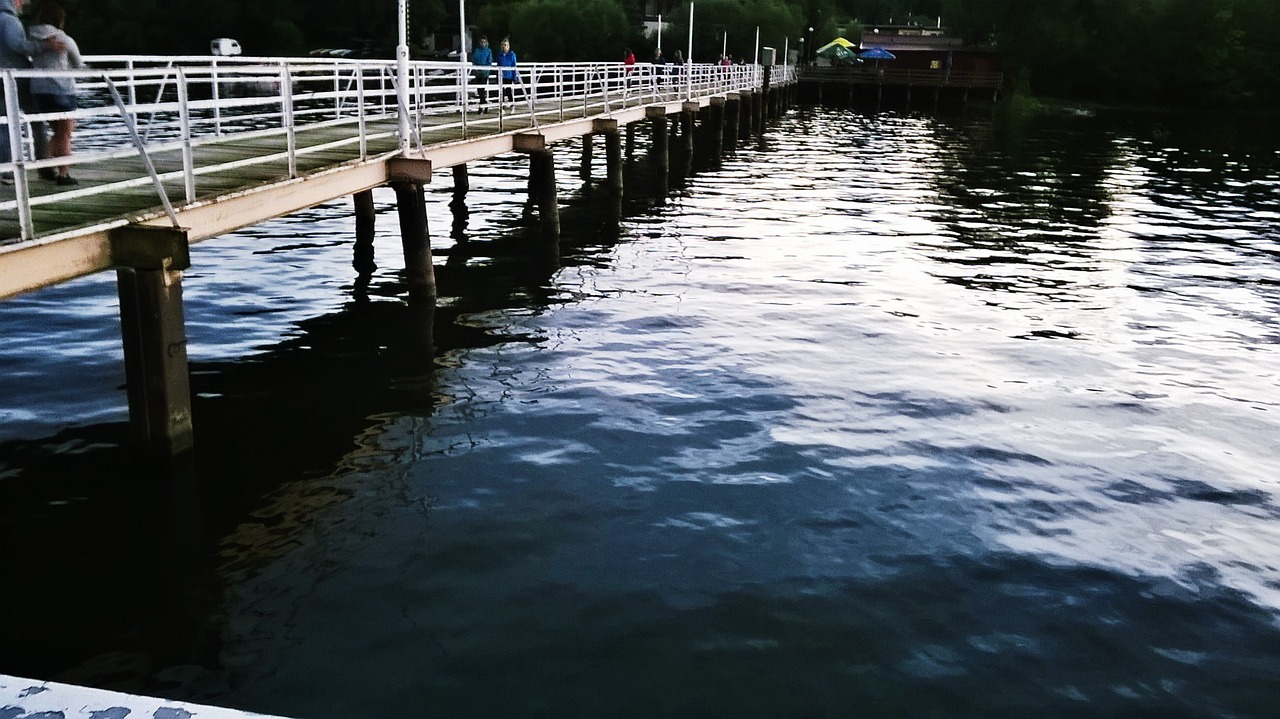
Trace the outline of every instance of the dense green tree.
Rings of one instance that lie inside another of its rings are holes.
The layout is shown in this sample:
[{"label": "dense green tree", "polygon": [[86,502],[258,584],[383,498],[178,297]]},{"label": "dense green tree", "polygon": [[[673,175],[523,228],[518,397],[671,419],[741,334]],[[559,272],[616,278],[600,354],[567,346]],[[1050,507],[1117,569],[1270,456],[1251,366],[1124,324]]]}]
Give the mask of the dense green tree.
[{"label": "dense green tree", "polygon": [[514,8],[511,16],[512,40],[517,46],[518,56],[545,61],[618,60],[628,37],[628,22],[624,8],[614,0],[577,0],[570,6],[561,0],[527,0]]},{"label": "dense green tree", "polygon": [[[812,26],[812,45],[819,46],[845,31],[853,40],[860,24],[914,21],[926,23],[938,16],[973,42],[992,44],[1001,51],[1013,86],[1035,94],[1107,101],[1243,106],[1280,106],[1280,2],[1273,0],[870,0],[696,0],[694,60],[715,61],[726,31],[733,56],[754,58],[755,27],[760,27],[760,45],[797,49]],[[206,54],[211,37],[238,37],[249,55],[292,55],[320,46],[366,49],[376,56],[390,57],[397,38],[395,0],[197,0],[163,3],[152,0],[63,0],[69,12],[68,29],[87,54]],[[495,40],[510,33],[523,59],[618,60],[623,45],[630,45],[642,61],[648,57],[655,39],[639,36],[639,0],[467,0],[468,22]],[[411,39],[434,33],[453,35],[458,21],[456,0],[410,0]],[[663,43],[671,49],[687,44],[688,4],[669,10]]]}]

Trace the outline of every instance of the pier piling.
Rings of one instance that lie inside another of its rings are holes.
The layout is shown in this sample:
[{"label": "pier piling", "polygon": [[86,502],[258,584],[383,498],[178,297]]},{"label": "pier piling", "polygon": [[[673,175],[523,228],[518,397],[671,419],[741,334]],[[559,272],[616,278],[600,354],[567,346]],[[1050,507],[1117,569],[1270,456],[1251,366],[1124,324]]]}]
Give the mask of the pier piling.
[{"label": "pier piling", "polygon": [[359,275],[364,276],[372,274],[376,270],[374,242],[376,223],[376,214],[372,190],[365,190],[352,195],[355,217],[355,226],[356,238],[353,253],[353,267]]},{"label": "pier piling", "polygon": [[618,132],[605,133],[607,178],[609,189],[620,197],[624,192],[623,182],[621,136]]},{"label": "pier piling", "polygon": [[424,185],[416,182],[393,182],[392,186],[396,194],[405,262],[405,274],[409,287],[410,301],[436,297],[436,287],[425,204]]}]

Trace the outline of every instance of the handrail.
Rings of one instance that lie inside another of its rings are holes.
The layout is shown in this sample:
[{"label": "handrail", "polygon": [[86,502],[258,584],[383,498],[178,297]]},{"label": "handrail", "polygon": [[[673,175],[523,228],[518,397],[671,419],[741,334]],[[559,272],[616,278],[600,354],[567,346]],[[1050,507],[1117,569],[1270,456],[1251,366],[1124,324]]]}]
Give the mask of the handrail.
[{"label": "handrail", "polygon": [[[16,182],[9,194],[0,186],[0,222],[7,216],[18,220],[19,237],[0,237],[0,243],[56,237],[76,230],[32,211],[76,199],[152,185],[155,193],[148,212],[162,206],[172,222],[176,210],[216,191],[208,176],[265,166],[285,180],[321,166],[321,156],[347,147],[353,163],[398,155],[396,121],[402,112],[410,121],[411,147],[420,153],[431,132],[462,138],[526,128],[593,114],[608,116],[622,108],[728,93],[758,87],[763,73],[758,66],[681,65],[675,75],[671,66],[593,62],[528,63],[515,68],[515,81],[505,80],[506,68],[495,68],[498,116],[480,115],[469,101],[470,89],[495,87],[469,81],[474,67],[456,62],[413,61],[409,75],[409,106],[398,107],[396,61],[323,58],[284,58],[104,55],[85,57],[89,70],[5,69],[0,87],[9,110],[0,120],[0,141],[10,146],[13,161],[0,164],[0,176]],[[22,112],[16,101],[17,82],[37,76],[75,78],[80,108],[64,112]],[[33,158],[30,145],[35,125],[63,119],[76,120],[75,153],[63,158]],[[35,179],[35,171],[66,165],[83,180],[77,187],[54,186]],[[227,149],[230,141],[245,141],[263,147],[257,157],[234,156]],[[794,66],[775,66],[774,83],[795,80]],[[514,89],[514,104],[502,101],[505,90]],[[120,163],[130,163],[138,169],[121,175]],[[166,197],[165,185],[186,190]],[[34,215],[45,217],[43,228],[35,227]]]}]

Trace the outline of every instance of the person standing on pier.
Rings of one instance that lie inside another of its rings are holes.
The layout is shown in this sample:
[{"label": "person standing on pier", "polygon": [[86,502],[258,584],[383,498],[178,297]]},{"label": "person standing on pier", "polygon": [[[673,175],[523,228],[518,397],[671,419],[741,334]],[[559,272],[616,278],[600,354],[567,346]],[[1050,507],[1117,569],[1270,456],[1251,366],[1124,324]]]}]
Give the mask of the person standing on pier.
[{"label": "person standing on pier", "polygon": [[[62,30],[66,17],[65,10],[57,2],[46,1],[41,5],[37,15],[37,23],[29,29],[28,34],[32,41],[32,66],[39,69],[66,70],[85,67],[75,41]],[[39,112],[46,113],[75,111],[77,107],[75,78],[67,76],[55,77],[33,77],[31,84],[32,94]],[[71,138],[75,125],[74,117],[51,121],[53,132],[48,144],[48,157],[66,157],[72,153]],[[63,165],[57,169],[56,182],[60,185],[74,185],[79,183],[69,173],[69,166]],[[49,40],[57,40],[62,48],[57,50],[51,48]]]},{"label": "person standing on pier", "polygon": [[505,38],[501,41],[498,57],[498,66],[510,69],[502,71],[502,79],[505,84],[503,91],[504,98],[514,103],[514,86],[519,81],[517,72],[515,69],[517,62],[516,54],[512,51],[509,39]]},{"label": "person standing on pier", "polygon": [[472,51],[472,64],[478,68],[473,73],[473,78],[479,86],[477,92],[479,99],[479,112],[483,114],[487,112],[488,97],[487,86],[490,75],[489,67],[493,65],[493,54],[486,36],[480,36],[479,45]]},{"label": "person standing on pier", "polygon": [[[25,69],[31,67],[30,56],[33,50],[19,15],[23,7],[23,0],[0,0],[0,69]],[[44,123],[32,123],[33,142],[37,157],[44,157],[46,150]],[[17,82],[19,89],[19,100],[23,110],[29,112],[36,111],[31,103],[28,78],[19,78]],[[0,163],[7,163],[13,160],[8,133],[0,138]],[[63,48],[56,39],[45,42],[49,49],[54,50]],[[13,181],[12,174],[0,176],[0,182],[10,185]],[[0,116],[7,114],[7,105],[0,103]]]}]

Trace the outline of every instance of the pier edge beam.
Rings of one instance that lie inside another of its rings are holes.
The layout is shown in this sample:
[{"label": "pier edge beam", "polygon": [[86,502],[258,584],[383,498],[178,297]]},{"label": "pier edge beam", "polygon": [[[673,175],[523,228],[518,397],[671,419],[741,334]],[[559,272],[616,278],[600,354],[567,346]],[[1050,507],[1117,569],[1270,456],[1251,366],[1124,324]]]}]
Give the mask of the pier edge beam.
[{"label": "pier edge beam", "polygon": [[165,460],[175,458],[194,447],[190,384],[182,293],[182,271],[190,267],[188,234],[185,229],[131,225],[112,231],[110,237],[113,263],[116,267],[131,435],[141,452],[150,459]]}]

